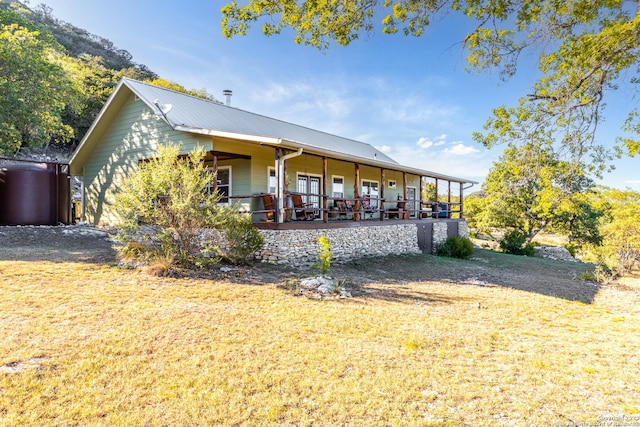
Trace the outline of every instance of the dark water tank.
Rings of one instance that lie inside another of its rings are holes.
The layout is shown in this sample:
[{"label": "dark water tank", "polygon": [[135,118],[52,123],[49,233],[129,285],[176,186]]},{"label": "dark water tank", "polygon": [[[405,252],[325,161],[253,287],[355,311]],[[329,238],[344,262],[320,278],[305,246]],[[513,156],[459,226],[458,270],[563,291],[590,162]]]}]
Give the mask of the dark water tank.
[{"label": "dark water tank", "polygon": [[0,225],[56,225],[60,223],[69,224],[69,208],[70,194],[69,175],[65,171],[68,166],[54,163],[42,163],[15,161],[6,161],[0,165]]}]

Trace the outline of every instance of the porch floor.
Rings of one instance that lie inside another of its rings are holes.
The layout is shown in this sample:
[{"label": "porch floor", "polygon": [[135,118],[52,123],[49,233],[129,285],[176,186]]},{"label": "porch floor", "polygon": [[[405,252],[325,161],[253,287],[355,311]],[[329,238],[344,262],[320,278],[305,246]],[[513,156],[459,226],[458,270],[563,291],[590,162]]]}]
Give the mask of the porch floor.
[{"label": "porch floor", "polygon": [[386,219],[381,221],[377,218],[356,221],[349,219],[332,219],[324,223],[322,219],[318,219],[310,221],[303,220],[280,223],[262,221],[252,223],[258,229],[284,230],[293,229],[331,229],[338,228],[391,226],[401,224],[421,224],[437,222],[453,222],[464,221],[464,219],[454,218],[428,218],[420,219],[416,218],[406,219]]}]

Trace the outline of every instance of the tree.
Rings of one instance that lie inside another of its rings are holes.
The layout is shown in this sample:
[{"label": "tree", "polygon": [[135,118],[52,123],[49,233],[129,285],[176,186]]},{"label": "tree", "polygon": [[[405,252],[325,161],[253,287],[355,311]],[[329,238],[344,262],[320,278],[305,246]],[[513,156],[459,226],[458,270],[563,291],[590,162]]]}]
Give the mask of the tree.
[{"label": "tree", "polygon": [[105,65],[105,61],[103,57],[84,54],[77,58],[67,57],[67,70],[68,76],[80,94],[80,102],[76,105],[67,107],[62,115],[63,122],[72,127],[75,136],[69,141],[69,145],[75,147],[88,129],[121,79],[125,77],[136,79],[143,79],[146,74],[135,67],[126,68],[119,70],[109,68]]},{"label": "tree", "polygon": [[150,80],[149,83],[154,85],[164,87],[171,90],[180,92],[192,96],[205,99],[212,101],[219,102],[211,94],[207,93],[205,89],[187,89],[183,86],[175,82],[159,78],[155,78],[157,79]]},{"label": "tree", "polygon": [[576,230],[580,230],[580,237],[586,234],[597,235],[595,223],[585,220],[579,210],[584,201],[581,195],[588,194],[593,187],[593,182],[574,164],[560,160],[555,155],[551,147],[542,145],[537,142],[519,147],[511,145],[492,167],[483,186],[484,196],[471,203],[472,224],[484,230],[494,227],[521,230],[526,236],[525,243],[530,243],[540,231],[554,227],[565,230],[571,229],[576,239]]},{"label": "tree", "polygon": [[62,122],[61,115],[67,106],[77,102],[78,93],[67,77],[63,60],[56,51],[53,42],[41,39],[38,32],[29,30],[16,24],[0,25],[0,102],[0,155],[12,155],[22,147],[42,146],[52,140],[61,142],[68,141],[73,135],[73,129]]},{"label": "tree", "polygon": [[602,246],[596,251],[600,254],[599,261],[603,262],[623,276],[640,265],[640,193],[632,191],[623,191],[612,189],[605,189],[601,194],[602,199],[606,201],[609,208],[608,212],[600,221],[599,225],[602,238]]},{"label": "tree", "polygon": [[[520,58],[527,52],[538,53],[538,66],[543,75],[533,87],[531,93],[521,99],[517,107],[497,107],[486,125],[487,134],[476,133],[475,139],[489,147],[502,142],[528,144],[537,133],[543,133],[559,143],[558,155],[598,175],[604,170],[614,154],[596,140],[596,131],[603,115],[605,93],[623,82],[636,83],[640,80],[637,64],[640,53],[640,16],[637,12],[637,3],[620,0],[518,0],[397,0],[347,0],[343,1],[249,0],[243,6],[233,0],[222,8],[222,31],[225,36],[245,35],[254,23],[261,23],[265,35],[279,34],[286,27],[295,30],[295,42],[326,49],[332,40],[341,45],[348,45],[362,34],[375,30],[374,17],[382,16],[380,23],[384,34],[402,32],[406,35],[421,36],[433,18],[450,13],[462,14],[478,23],[475,29],[461,39],[468,52],[468,67],[479,70],[497,68],[505,80],[516,73]],[[635,107],[628,115],[618,142],[617,154],[624,152],[634,155],[640,152],[640,115]]]},{"label": "tree", "polygon": [[594,190],[583,193],[574,193],[560,203],[561,207],[554,221],[550,226],[548,230],[564,235],[568,237],[568,243],[572,246],[576,245],[581,246],[588,244],[599,245],[603,241],[598,227],[600,218],[604,215],[605,211],[599,204],[594,202],[599,192]]}]

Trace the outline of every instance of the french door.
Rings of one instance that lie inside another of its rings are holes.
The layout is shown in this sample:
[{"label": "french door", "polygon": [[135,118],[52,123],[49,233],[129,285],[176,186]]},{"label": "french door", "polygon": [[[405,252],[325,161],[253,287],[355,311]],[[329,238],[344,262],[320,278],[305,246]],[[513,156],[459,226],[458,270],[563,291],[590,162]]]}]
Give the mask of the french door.
[{"label": "french door", "polygon": [[407,187],[407,208],[410,213],[410,217],[416,217],[418,212],[420,208],[419,204],[419,200],[417,200],[417,189],[414,187]]},{"label": "french door", "polygon": [[311,204],[315,208],[320,208],[321,182],[321,177],[308,175],[298,175],[297,192],[301,193],[304,203]]}]

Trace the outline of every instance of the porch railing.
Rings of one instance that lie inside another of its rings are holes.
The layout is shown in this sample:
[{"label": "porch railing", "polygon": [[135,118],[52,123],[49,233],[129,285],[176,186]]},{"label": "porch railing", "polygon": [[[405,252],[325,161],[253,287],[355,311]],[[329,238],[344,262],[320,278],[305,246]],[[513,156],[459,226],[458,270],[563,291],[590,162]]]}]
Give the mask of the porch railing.
[{"label": "porch railing", "polygon": [[[462,217],[462,203],[458,202],[426,201],[419,200],[397,199],[388,200],[378,197],[337,197],[307,193],[290,192],[287,194],[299,194],[308,200],[311,197],[320,200],[319,205],[312,208],[316,214],[316,219],[325,222],[343,220],[363,221],[376,220],[383,221],[393,219],[445,219]],[[257,193],[259,194],[229,196],[230,202],[238,206],[239,213],[251,215],[253,222],[267,221],[273,223],[278,216],[275,203],[273,208],[266,208],[261,199],[265,196],[271,196],[275,200],[275,194],[271,193]],[[285,222],[296,220],[293,205],[285,200]],[[346,213],[337,209],[336,201],[345,201],[352,207]],[[404,210],[399,211],[397,206],[403,202],[405,206]]]}]

